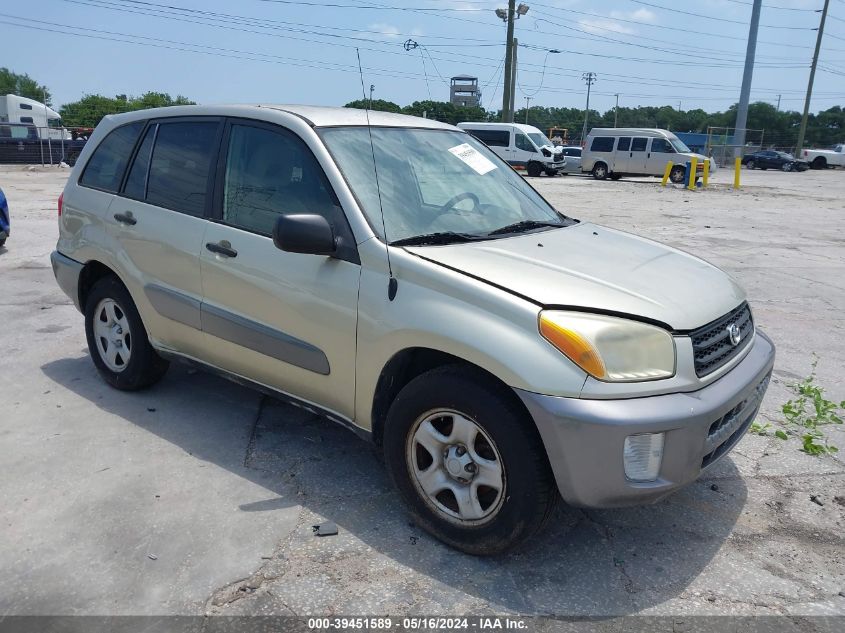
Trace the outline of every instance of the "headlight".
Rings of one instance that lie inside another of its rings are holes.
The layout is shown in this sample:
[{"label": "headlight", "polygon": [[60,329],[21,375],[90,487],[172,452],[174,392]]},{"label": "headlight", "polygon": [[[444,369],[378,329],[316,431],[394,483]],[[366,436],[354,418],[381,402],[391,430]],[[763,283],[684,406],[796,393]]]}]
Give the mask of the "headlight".
[{"label": "headlight", "polygon": [[585,313],[558,311],[542,311],[539,317],[539,327],[541,335],[586,372],[598,379],[613,382],[628,382],[654,380],[671,377],[675,372],[675,346],[672,336],[662,328],[626,319]]}]

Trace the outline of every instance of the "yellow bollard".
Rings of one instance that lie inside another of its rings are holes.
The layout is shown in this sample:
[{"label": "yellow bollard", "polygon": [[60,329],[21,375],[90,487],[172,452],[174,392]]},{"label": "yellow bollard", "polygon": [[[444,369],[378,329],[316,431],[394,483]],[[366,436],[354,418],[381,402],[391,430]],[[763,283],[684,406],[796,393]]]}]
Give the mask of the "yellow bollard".
[{"label": "yellow bollard", "polygon": [[737,157],[735,160],[735,165],[734,182],[733,189],[740,189],[740,180],[741,162],[741,158]]},{"label": "yellow bollard", "polygon": [[690,190],[696,190],[697,168],[698,160],[696,157],[692,157],[690,163],[690,167],[689,184],[688,186]]},{"label": "yellow bollard", "polygon": [[703,167],[703,187],[705,188],[709,185],[709,181],[710,161],[713,159],[705,159]]},{"label": "yellow bollard", "polygon": [[665,169],[661,184],[661,186],[665,187],[669,178],[673,165],[673,161],[668,161]]}]

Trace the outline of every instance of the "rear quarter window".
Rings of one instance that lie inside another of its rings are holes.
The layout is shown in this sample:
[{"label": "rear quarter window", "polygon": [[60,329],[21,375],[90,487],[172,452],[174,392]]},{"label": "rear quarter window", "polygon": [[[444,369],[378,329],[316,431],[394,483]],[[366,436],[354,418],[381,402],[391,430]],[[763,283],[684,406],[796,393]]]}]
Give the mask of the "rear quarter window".
[{"label": "rear quarter window", "polygon": [[493,130],[467,129],[466,131],[485,144],[489,147],[508,147],[510,143],[510,132],[506,130]]},{"label": "rear quarter window", "polygon": [[144,125],[143,120],[122,126],[109,133],[96,148],[87,163],[84,171],[79,181],[80,185],[94,188],[114,193],[118,191],[127,165],[139,134]]},{"label": "rear quarter window", "polygon": [[608,152],[613,151],[614,143],[614,137],[595,137],[592,142],[590,149],[594,152]]}]

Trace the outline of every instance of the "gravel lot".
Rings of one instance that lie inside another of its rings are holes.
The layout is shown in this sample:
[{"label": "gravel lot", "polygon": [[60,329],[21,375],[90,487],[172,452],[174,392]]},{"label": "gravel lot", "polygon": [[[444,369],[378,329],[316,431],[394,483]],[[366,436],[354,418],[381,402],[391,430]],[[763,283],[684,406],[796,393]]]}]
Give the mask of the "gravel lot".
[{"label": "gravel lot", "polygon": [[[689,614],[845,614],[845,469],[842,457],[811,457],[799,452],[800,441],[750,435],[707,476],[657,506],[598,512],[560,508],[546,532],[525,550],[495,559],[477,559],[451,551],[410,524],[375,451],[352,434],[318,418],[221,379],[175,366],[158,386],[139,394],[114,392],[98,378],[86,350],[82,319],[55,284],[48,259],[57,237],[55,206],[68,170],[0,167],[0,183],[10,203],[14,231],[5,249],[0,249],[0,368],[4,395],[0,418],[0,616],[18,614],[418,614],[511,613],[556,615]],[[735,275],[748,290],[758,323],[779,345],[775,375],[760,417],[778,428],[789,385],[809,373],[814,353],[818,355],[818,380],[833,401],[845,400],[845,173],[838,171],[795,173],[744,171],[742,191],[729,190],[729,170],[718,170],[709,190],[690,192],[648,179],[598,182],[577,176],[533,179],[539,190],[569,215],[641,234],[700,255]],[[339,536],[316,538],[310,527],[324,519],[338,523]],[[832,440],[845,450],[845,432],[833,430]]]}]

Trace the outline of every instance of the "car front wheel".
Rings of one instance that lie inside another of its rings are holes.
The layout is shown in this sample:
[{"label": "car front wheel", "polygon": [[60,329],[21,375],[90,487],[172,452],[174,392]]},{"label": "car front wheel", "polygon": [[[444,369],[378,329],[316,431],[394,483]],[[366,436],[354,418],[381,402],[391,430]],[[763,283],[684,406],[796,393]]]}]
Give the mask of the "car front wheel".
[{"label": "car front wheel", "polygon": [[115,276],[107,276],[95,283],[88,294],[85,304],[85,328],[89,350],[96,368],[105,381],[117,389],[130,391],[145,388],[157,382],[167,370],[169,363],[158,355],[150,344],[142,320],[128,291]]},{"label": "car front wheel", "polygon": [[593,177],[597,180],[603,180],[607,178],[608,174],[608,169],[605,163],[600,162],[595,164],[592,173]]},{"label": "car front wheel", "polygon": [[748,160],[746,164],[747,169],[749,169],[751,170],[755,169],[756,165],[754,160]]},{"label": "car front wheel", "polygon": [[557,499],[554,481],[542,443],[532,421],[502,386],[483,374],[457,365],[430,370],[411,381],[398,395],[390,408],[384,434],[385,460],[392,479],[419,526],[446,543],[464,552],[477,555],[491,555],[503,552],[528,539],[542,528]]},{"label": "car front wheel", "polygon": [[681,184],[684,182],[686,174],[686,168],[682,166],[674,166],[670,172],[670,179],[672,183],[677,184]]}]

